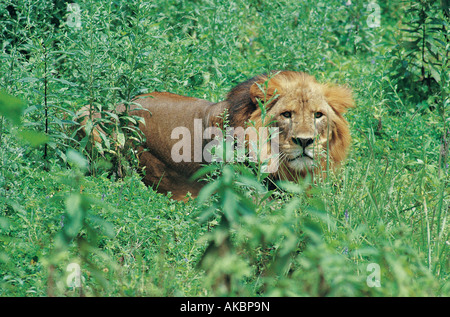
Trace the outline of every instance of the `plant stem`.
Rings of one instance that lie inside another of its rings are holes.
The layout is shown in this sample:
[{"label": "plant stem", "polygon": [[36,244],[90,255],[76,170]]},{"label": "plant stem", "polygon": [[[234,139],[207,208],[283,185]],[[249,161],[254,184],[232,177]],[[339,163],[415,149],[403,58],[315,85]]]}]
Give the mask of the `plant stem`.
[{"label": "plant stem", "polygon": [[[45,133],[48,137],[49,128],[48,130],[49,123],[48,118],[48,107],[47,92],[48,88],[47,71],[47,50],[45,44],[46,43],[43,43],[44,53],[44,99],[45,119]],[[48,153],[48,148],[47,141],[44,145],[44,162],[46,162]]]},{"label": "plant stem", "polygon": [[425,39],[426,33],[426,18],[425,9],[422,5],[422,9],[421,16],[423,20],[422,21],[423,24],[421,25],[423,26],[422,31],[422,53],[421,51],[422,57],[422,66],[421,70],[422,74],[422,80],[425,80],[425,45],[426,37]]}]

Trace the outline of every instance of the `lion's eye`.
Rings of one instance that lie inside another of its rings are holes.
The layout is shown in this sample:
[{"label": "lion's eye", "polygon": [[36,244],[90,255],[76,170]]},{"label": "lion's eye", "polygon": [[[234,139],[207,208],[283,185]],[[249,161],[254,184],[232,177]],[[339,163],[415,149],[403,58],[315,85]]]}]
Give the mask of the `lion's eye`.
[{"label": "lion's eye", "polygon": [[315,112],[314,114],[315,118],[321,118],[323,115],[323,113],[321,112]]},{"label": "lion's eye", "polygon": [[286,118],[291,118],[292,115],[291,112],[287,111],[280,114],[282,115],[282,116]]}]

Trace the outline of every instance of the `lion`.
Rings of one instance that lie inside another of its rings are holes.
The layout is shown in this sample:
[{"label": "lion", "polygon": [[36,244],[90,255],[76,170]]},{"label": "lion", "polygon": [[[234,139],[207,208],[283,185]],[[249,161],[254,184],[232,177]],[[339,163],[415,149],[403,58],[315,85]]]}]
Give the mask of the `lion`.
[{"label": "lion", "polygon": [[155,92],[136,97],[133,102],[143,108],[132,107],[131,114],[144,118],[145,124],[139,124],[139,128],[145,137],[145,141],[139,148],[139,163],[144,169],[143,182],[148,186],[154,187],[158,192],[166,194],[171,193],[174,200],[186,200],[189,192],[193,198],[197,196],[204,185],[203,181],[196,181],[191,178],[206,162],[202,154],[203,148],[211,141],[204,137],[203,132],[212,127],[223,126],[223,113],[227,112],[230,127],[246,127],[251,121],[256,129],[268,123],[262,121],[262,104],[265,108],[265,116],[270,125],[278,129],[278,169],[270,173],[269,178],[274,181],[280,180],[297,181],[310,173],[325,171],[329,168],[336,169],[346,157],[351,141],[348,123],[343,115],[349,108],[355,107],[351,90],[347,87],[320,83],[312,76],[303,72],[289,71],[278,71],[256,76],[232,88],[224,100],[216,103],[201,99],[179,95],[168,92]]}]

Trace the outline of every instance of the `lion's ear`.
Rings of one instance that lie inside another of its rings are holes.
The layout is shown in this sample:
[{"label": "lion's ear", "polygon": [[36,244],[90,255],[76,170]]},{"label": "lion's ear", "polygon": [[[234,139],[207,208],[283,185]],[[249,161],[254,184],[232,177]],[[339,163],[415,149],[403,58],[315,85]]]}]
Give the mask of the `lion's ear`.
[{"label": "lion's ear", "polygon": [[324,95],[327,102],[335,111],[342,114],[346,112],[348,108],[352,108],[355,106],[353,97],[352,92],[349,88],[341,86],[336,86],[324,85]]},{"label": "lion's ear", "polygon": [[250,95],[252,102],[256,105],[258,104],[257,99],[259,99],[262,103],[266,103],[275,97],[280,94],[281,90],[280,86],[278,84],[274,79],[271,79],[267,81],[258,81],[252,84],[250,88]]}]

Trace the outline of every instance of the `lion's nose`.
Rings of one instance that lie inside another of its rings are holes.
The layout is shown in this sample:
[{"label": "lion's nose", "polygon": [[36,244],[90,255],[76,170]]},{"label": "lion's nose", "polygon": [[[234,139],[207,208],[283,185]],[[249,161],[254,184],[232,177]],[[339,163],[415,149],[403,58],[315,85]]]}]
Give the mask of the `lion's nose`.
[{"label": "lion's nose", "polygon": [[309,147],[308,146],[313,143],[313,139],[311,138],[292,138],[293,142],[303,148]]}]

